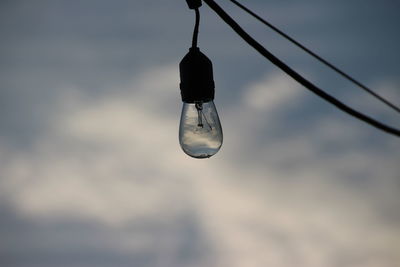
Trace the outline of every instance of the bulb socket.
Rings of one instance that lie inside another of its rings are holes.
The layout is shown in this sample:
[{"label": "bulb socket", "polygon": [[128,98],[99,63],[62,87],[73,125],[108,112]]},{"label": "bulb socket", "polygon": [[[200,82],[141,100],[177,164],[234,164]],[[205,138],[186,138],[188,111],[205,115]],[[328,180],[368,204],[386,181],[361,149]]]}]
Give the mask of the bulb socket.
[{"label": "bulb socket", "polygon": [[186,103],[205,102],[210,101],[214,99],[215,91],[215,86],[213,78],[213,74],[212,63],[208,57],[202,53],[198,47],[190,48],[189,51],[182,60],[179,65],[180,71],[180,86],[182,101]]}]

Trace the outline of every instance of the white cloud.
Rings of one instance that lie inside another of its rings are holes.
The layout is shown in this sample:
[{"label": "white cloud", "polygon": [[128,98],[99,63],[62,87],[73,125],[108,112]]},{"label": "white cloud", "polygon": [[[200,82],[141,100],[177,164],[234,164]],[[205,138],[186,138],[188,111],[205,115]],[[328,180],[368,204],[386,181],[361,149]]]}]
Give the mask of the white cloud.
[{"label": "white cloud", "polygon": [[[276,73],[269,74],[253,84],[249,85],[248,89],[243,97],[246,105],[256,111],[265,112],[272,111],[278,108],[282,108],[281,106],[300,96],[301,89],[300,91],[301,86],[286,75],[280,72]],[[295,100],[299,102],[299,99]]]},{"label": "white cloud", "polygon": [[[195,160],[187,157],[179,148],[177,137],[179,108],[168,109],[164,107],[180,105],[175,64],[144,72],[126,88],[126,94],[117,94],[91,100],[76,92],[65,96],[54,116],[54,123],[37,141],[32,150],[18,153],[9,148],[7,166],[3,164],[0,194],[20,214],[38,220],[52,220],[63,216],[101,224],[111,229],[124,229],[138,221],[152,222],[166,227],[188,212],[196,215],[196,221],[214,256],[209,266],[255,267],[262,266],[377,266],[394,267],[399,260],[399,223],[380,214],[379,205],[389,208],[398,205],[398,198],[385,194],[398,191],[393,188],[398,172],[396,161],[382,151],[371,153],[360,150],[344,150],[342,154],[321,157],[317,147],[327,141],[343,139],[354,140],[356,135],[341,134],[341,123],[331,118],[321,118],[321,125],[291,140],[281,139],[264,152],[261,147],[245,161],[256,161],[249,167],[241,161],[233,161],[225,158],[231,148],[208,160]],[[243,139],[248,127],[255,127],[258,121],[242,119],[253,112],[263,115],[273,128],[274,116],[270,111],[281,107],[299,96],[297,87],[279,74],[271,74],[256,82],[237,109],[243,112],[240,120],[231,115],[223,120],[227,129],[237,129],[226,133],[227,139],[243,141],[231,145],[244,146],[260,142],[251,138]],[[169,244],[162,248],[164,257],[177,266],[180,262],[179,257],[170,256],[182,246],[179,237],[156,237],[148,233],[134,232],[135,241],[124,240],[119,249],[129,251],[151,251],[159,238]],[[365,186],[366,190],[355,190],[346,180],[366,174],[370,175],[358,185]],[[371,179],[380,179],[379,182],[367,182]],[[193,266],[201,266],[194,259]],[[268,154],[263,158],[256,158],[263,154]]]}]

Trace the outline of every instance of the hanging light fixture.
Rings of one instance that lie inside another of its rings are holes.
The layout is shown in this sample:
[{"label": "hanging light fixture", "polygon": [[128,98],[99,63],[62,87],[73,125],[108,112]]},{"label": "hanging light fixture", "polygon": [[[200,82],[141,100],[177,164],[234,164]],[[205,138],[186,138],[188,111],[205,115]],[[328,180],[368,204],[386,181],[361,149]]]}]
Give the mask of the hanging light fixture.
[{"label": "hanging light fixture", "polygon": [[200,50],[197,46],[197,39],[199,23],[199,11],[198,9],[201,5],[201,0],[187,0],[190,9],[194,9],[196,13],[196,22],[193,37],[192,46],[180,63],[179,67],[180,71],[180,87],[183,104],[180,122],[179,133],[179,139],[180,145],[184,152],[190,156],[196,158],[208,158],[216,154],[222,145],[223,139],[222,129],[217,111],[213,101],[215,93],[215,87],[213,77],[212,63]]},{"label": "hanging light fixture", "polygon": [[[223,139],[222,129],[216,108],[213,101],[215,92],[212,67],[212,63],[200,50],[197,46],[197,40],[200,17],[199,8],[202,4],[202,0],[185,0],[190,8],[194,10],[196,15],[196,21],[193,35],[192,46],[180,63],[179,67],[180,71],[180,88],[183,105],[180,122],[179,133],[179,140],[181,147],[185,153],[194,158],[208,158],[216,154],[222,145]],[[400,130],[380,122],[348,106],[316,86],[311,82],[302,76],[270,52],[252,37],[213,0],[203,0],[210,8],[214,11],[246,42],[264,57],[279,68],[289,76],[315,94],[344,112],[378,129],[395,136],[400,137]],[[325,60],[258,16],[235,0],[231,1],[305,51],[344,77],[369,93],[398,112],[400,108],[391,103]]]}]

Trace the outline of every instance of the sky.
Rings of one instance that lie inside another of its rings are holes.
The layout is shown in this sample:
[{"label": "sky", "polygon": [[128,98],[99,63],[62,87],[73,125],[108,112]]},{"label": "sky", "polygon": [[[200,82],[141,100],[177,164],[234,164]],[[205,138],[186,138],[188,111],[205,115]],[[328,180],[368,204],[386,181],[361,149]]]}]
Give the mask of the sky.
[{"label": "sky", "polygon": [[[0,170],[0,266],[15,267],[109,267],[181,267],[265,267],[400,267],[400,141],[347,115],[310,93],[252,50],[204,4],[201,8],[199,47],[213,62],[216,91],[215,101],[224,131],[224,144],[216,156],[203,160],[189,158],[179,147],[178,134],[181,107],[178,65],[190,46],[195,13],[188,9],[185,1],[105,0],[68,1],[64,0],[11,1],[3,0],[0,4]],[[270,1],[250,0],[243,3],[302,43],[400,106],[399,2],[391,0],[314,1]],[[220,5],[269,50],[303,75],[337,98],[372,117],[399,128],[399,115],[318,63],[225,0],[217,0]]]}]

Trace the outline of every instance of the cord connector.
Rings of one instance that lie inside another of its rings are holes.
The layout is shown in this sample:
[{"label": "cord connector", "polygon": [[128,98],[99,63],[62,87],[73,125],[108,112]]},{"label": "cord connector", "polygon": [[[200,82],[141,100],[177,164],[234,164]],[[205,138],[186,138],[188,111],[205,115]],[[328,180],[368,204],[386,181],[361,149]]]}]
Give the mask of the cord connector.
[{"label": "cord connector", "polygon": [[201,8],[202,2],[201,0],[186,0],[187,3],[189,8],[192,9],[198,9],[200,6]]}]

